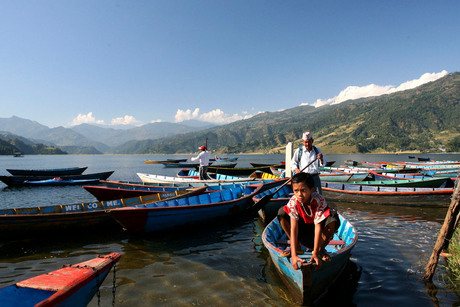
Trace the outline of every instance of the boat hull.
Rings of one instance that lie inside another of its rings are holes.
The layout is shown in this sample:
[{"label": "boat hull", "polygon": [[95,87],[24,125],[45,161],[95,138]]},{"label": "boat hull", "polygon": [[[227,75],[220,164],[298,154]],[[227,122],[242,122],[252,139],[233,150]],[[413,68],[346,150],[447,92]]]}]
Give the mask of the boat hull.
[{"label": "boat hull", "polygon": [[67,175],[79,175],[83,173],[87,168],[88,167],[73,167],[71,168],[48,169],[7,169],[7,170],[11,175],[18,176],[42,176],[53,177]]},{"label": "boat hull", "polygon": [[[51,179],[55,176],[50,177],[48,176],[0,176],[0,181],[4,182],[7,186],[23,186],[26,181],[38,181]],[[113,173],[115,171],[109,171],[107,172],[93,173],[89,174],[75,175],[71,175],[59,176],[63,180],[86,180],[90,179],[105,180],[109,178]]]},{"label": "boat hull", "polygon": [[270,167],[279,168],[284,168],[284,165],[280,164],[278,165],[269,165],[256,167],[244,168],[236,168],[219,167],[209,166],[208,168],[208,172],[209,172],[226,175],[235,176],[248,176],[257,171],[269,173],[271,173],[271,171]]},{"label": "boat hull", "polygon": [[273,220],[267,225],[262,235],[263,244],[267,249],[274,264],[281,278],[290,292],[293,298],[298,304],[305,305],[310,305],[322,295],[340,274],[346,266],[348,262],[353,248],[357,242],[358,236],[353,226],[340,215],[341,225],[337,233],[334,237],[334,241],[340,240],[340,245],[329,244],[326,248],[331,257],[331,262],[322,262],[321,268],[317,269],[308,263],[311,257],[311,252],[306,251],[303,255],[298,256],[305,261],[299,270],[294,270],[290,257],[280,257],[280,255],[286,245],[281,242],[286,242],[287,237],[281,227],[277,218]]},{"label": "boat hull", "polygon": [[104,256],[100,256],[94,259],[70,266],[66,266],[55,271],[28,279],[0,289],[0,300],[4,306],[87,306],[112,268],[119,260],[121,256],[119,253],[113,253]]},{"label": "boat hull", "polygon": [[280,180],[269,182],[243,186],[205,194],[194,197],[185,198],[180,201],[173,202],[171,201],[161,202],[151,206],[140,206],[110,210],[110,214],[127,230],[132,233],[146,233],[179,227],[185,225],[197,223],[207,220],[236,215],[248,210],[253,205],[252,197],[259,193],[276,186],[280,185],[285,180]]},{"label": "boat hull", "polygon": [[69,235],[78,235],[95,232],[97,233],[121,230],[119,224],[109,215],[107,211],[114,208],[120,208],[155,202],[167,199],[174,199],[203,193],[206,187],[192,189],[191,191],[182,190],[177,192],[172,192],[165,194],[154,194],[138,197],[108,201],[62,205],[54,206],[12,209],[6,209],[0,210],[0,237],[4,240],[10,239],[48,235],[58,236]]},{"label": "boat hull", "polygon": [[429,206],[440,207],[448,206],[453,192],[453,188],[426,188],[390,187],[368,186],[322,182],[322,192],[324,197],[328,200],[355,202],[364,202],[380,204],[397,205],[422,206]]},{"label": "boat hull", "polygon": [[205,184],[231,183],[241,182],[240,183],[253,181],[257,178],[232,178],[217,180],[219,179],[205,180],[200,180],[188,178],[184,178],[167,176],[155,175],[151,174],[137,173],[142,182],[147,183],[184,183],[189,184],[193,186],[201,186]]}]

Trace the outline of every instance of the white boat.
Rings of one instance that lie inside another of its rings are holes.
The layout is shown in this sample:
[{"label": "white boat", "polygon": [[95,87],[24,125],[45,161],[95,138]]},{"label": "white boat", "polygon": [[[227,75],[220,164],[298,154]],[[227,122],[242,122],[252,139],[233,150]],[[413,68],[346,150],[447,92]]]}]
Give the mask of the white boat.
[{"label": "white boat", "polygon": [[260,181],[260,178],[242,177],[237,177],[225,175],[215,174],[217,175],[216,179],[204,180],[195,179],[178,177],[166,176],[150,174],[142,173],[137,173],[137,174],[143,183],[185,183],[190,184],[193,186],[199,186],[207,184],[222,183],[234,183],[241,182]]}]

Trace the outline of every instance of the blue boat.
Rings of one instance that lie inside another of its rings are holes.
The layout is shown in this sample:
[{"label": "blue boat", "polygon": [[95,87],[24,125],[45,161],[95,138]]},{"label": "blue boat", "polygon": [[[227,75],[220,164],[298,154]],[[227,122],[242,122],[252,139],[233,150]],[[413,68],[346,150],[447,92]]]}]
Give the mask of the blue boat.
[{"label": "blue boat", "polygon": [[21,281],[11,285],[0,288],[0,298],[1,306],[59,306],[87,306],[107,276],[111,269],[119,260],[121,256],[119,253],[113,253],[103,256],[99,256],[91,260],[68,266],[62,268],[54,271]]},{"label": "blue boat", "polygon": [[352,224],[339,215],[341,222],[341,226],[331,242],[326,248],[331,257],[331,262],[323,262],[319,269],[310,264],[311,252],[303,248],[305,253],[299,256],[304,261],[299,270],[294,270],[290,257],[280,257],[288,243],[288,239],[277,219],[273,219],[266,227],[262,235],[263,244],[267,249],[274,264],[281,278],[297,303],[303,305],[311,305],[325,293],[329,287],[346,267],[350,257],[351,251],[356,244],[358,239],[358,235]]},{"label": "blue boat", "polygon": [[23,185],[28,186],[55,186],[74,185],[81,185],[93,183],[98,183],[99,179],[63,179],[59,177],[56,177],[56,178],[40,180],[28,180],[24,181]]},{"label": "blue boat", "polygon": [[[0,180],[4,183],[9,186],[23,186],[25,181],[38,181],[52,179],[55,177],[51,176],[5,176],[0,176]],[[85,174],[77,175],[72,175],[58,176],[64,180],[85,180],[90,179],[105,180],[112,175],[114,171],[110,171],[104,172]]]},{"label": "blue boat", "polygon": [[231,188],[180,199],[136,206],[128,208],[121,208],[110,210],[110,214],[128,231],[132,233],[146,233],[179,227],[188,224],[201,223],[204,221],[241,214],[250,210],[253,204],[252,197],[268,189],[281,185],[286,180],[276,180],[263,183],[253,184],[238,184]]},{"label": "blue boat", "polygon": [[4,240],[37,236],[42,238],[47,235],[52,237],[59,236],[82,235],[82,233],[90,233],[92,234],[105,232],[120,231],[120,227],[107,212],[109,209],[118,208],[156,202],[174,198],[186,197],[203,193],[207,187],[199,187],[188,190],[182,190],[171,192],[159,193],[136,197],[107,201],[47,206],[20,208],[0,209],[0,238]]},{"label": "blue boat", "polygon": [[[173,168],[194,168],[198,166],[199,168],[199,163],[189,163],[185,162],[177,163],[170,163],[166,162],[168,163],[160,163],[162,164],[166,167]],[[211,162],[208,164],[210,165],[213,163]]]}]

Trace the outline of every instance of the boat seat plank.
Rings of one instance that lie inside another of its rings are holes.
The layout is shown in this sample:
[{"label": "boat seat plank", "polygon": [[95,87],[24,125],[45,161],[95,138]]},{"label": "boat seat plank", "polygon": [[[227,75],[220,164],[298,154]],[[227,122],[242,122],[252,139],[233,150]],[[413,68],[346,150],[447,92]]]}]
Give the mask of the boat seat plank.
[{"label": "boat seat plank", "polygon": [[196,196],[192,196],[188,198],[189,202],[189,205],[199,205],[199,198]]},{"label": "boat seat plank", "polygon": [[233,199],[231,193],[231,191],[229,190],[224,190],[220,193],[222,193],[222,197],[224,201],[229,201]]},{"label": "boat seat plank", "polygon": [[217,192],[218,193],[211,193],[209,194],[211,199],[211,202],[214,203],[221,202],[222,200],[222,196],[221,194]]},{"label": "boat seat plank", "polygon": [[186,206],[188,203],[186,198],[179,198],[181,199],[177,199],[177,202],[178,206]]},{"label": "boat seat plank", "polygon": [[[16,283],[17,287],[29,287],[34,289],[38,289],[50,291],[58,291],[63,289],[70,288],[74,284],[74,280],[68,276],[73,276],[77,273],[74,269],[69,267],[70,268],[63,268],[57,271],[52,272],[32,278]],[[78,272],[82,277],[88,274],[93,274],[93,268],[82,268]]]},{"label": "boat seat plank", "polygon": [[211,202],[210,195],[208,194],[202,194],[198,196],[199,199],[199,203],[202,204],[206,204]]}]

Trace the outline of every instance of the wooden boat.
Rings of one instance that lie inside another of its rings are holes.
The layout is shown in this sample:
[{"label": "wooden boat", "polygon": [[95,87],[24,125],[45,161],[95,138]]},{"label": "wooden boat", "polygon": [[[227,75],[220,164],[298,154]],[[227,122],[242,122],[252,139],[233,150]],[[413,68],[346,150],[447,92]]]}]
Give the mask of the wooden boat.
[{"label": "wooden boat", "polygon": [[418,159],[417,157],[418,161],[430,161],[430,158],[428,157],[418,157]]},{"label": "wooden boat", "polygon": [[217,179],[204,180],[200,180],[196,179],[175,177],[158,175],[142,173],[137,173],[142,182],[147,183],[184,183],[189,184],[193,186],[201,186],[205,184],[222,183],[245,182],[253,181],[256,179],[247,177],[245,178],[230,176],[226,176],[222,175],[215,178]]},{"label": "wooden boat", "polygon": [[47,169],[7,169],[7,170],[11,175],[18,176],[41,176],[54,177],[66,175],[79,175],[83,173],[87,168],[88,167],[73,167],[69,168],[65,168]]},{"label": "wooden boat", "polygon": [[185,190],[190,187],[173,187],[155,186],[147,187],[149,186],[137,187],[128,186],[124,187],[118,187],[96,186],[86,185],[82,187],[93,195],[99,201],[106,201],[119,199],[126,198],[130,198],[158,193],[162,194],[169,193],[181,190]]},{"label": "wooden boat", "polygon": [[249,210],[252,205],[252,197],[270,188],[281,185],[285,180],[277,180],[264,183],[252,184],[241,184],[234,188],[226,189],[171,201],[165,201],[154,204],[115,209],[109,211],[112,216],[126,229],[132,233],[145,233],[174,228],[188,224],[201,223],[204,221],[231,216],[237,215]]},{"label": "wooden boat", "polygon": [[347,165],[353,166],[357,166],[358,165],[358,161],[350,160],[346,160],[345,163]]},{"label": "wooden boat", "polygon": [[[184,163],[186,162],[180,163],[173,163],[167,162],[169,163],[162,163],[165,167],[174,168],[192,168],[199,167],[199,163]],[[209,162],[209,165],[212,165],[212,162]]]},{"label": "wooden boat", "polygon": [[437,188],[442,187],[453,187],[453,183],[450,179],[439,177],[441,178],[434,178],[412,179],[391,179],[385,180],[363,181],[348,181],[347,184],[352,184],[364,186],[370,186],[393,187],[433,187]]},{"label": "wooden boat", "polygon": [[320,177],[321,181],[334,182],[359,181],[362,181],[367,180],[370,178],[369,173],[365,172],[360,173],[320,173]]},{"label": "wooden boat", "polygon": [[73,265],[65,266],[60,269],[34,277],[0,288],[0,300],[2,306],[87,306],[107,276],[111,269],[119,260],[121,256],[119,253],[113,253],[103,256],[99,256],[93,259]]},{"label": "wooden boat", "polygon": [[209,166],[208,168],[208,172],[226,175],[235,176],[248,176],[255,172],[255,171],[259,171],[269,173],[271,172],[270,167],[280,168],[284,168],[284,165],[280,164],[276,165],[271,165],[255,167],[243,168],[236,168],[219,167]]},{"label": "wooden boat", "polygon": [[[176,192],[174,191],[189,189],[194,187],[193,185],[184,183],[182,184],[176,184],[158,183],[154,184],[134,183],[115,181],[100,181],[104,186],[99,185],[95,186],[83,186],[87,191],[93,195],[100,201],[115,200],[115,199],[137,197],[137,196],[148,195],[153,193]],[[235,187],[238,183],[232,183],[218,182],[216,183],[206,183],[207,191],[220,190]],[[259,178],[255,179],[250,183],[261,183],[269,179],[275,179],[270,177],[271,178]]]},{"label": "wooden boat", "polygon": [[282,179],[281,177],[276,175],[264,172],[261,172],[257,171],[248,176],[250,177],[248,178],[254,178],[264,180],[273,180]]},{"label": "wooden boat", "polygon": [[[280,207],[286,205],[289,199],[293,195],[292,186],[289,184],[287,184],[274,194],[271,198],[269,202],[258,211],[259,216],[264,223],[267,223],[276,217],[278,211]],[[254,204],[262,199],[265,195],[269,195],[273,193],[278,188],[272,188],[258,194],[253,197]]]},{"label": "wooden boat", "polygon": [[42,180],[28,180],[24,181],[23,185],[26,186],[54,186],[75,185],[82,185],[91,183],[95,183],[99,182],[99,179],[82,179],[78,180],[68,179],[63,179],[59,177],[54,178]]},{"label": "wooden boat", "polygon": [[[195,170],[185,169],[181,169],[176,175],[177,177],[184,178],[195,179],[199,179],[199,172]],[[239,179],[240,177],[232,177],[224,175],[212,173],[207,173],[208,177],[212,178],[213,179]]]},{"label": "wooden boat", "polygon": [[216,161],[225,162],[233,162],[237,161],[238,157],[232,157],[234,158],[226,157],[221,157],[215,156],[214,158],[210,158],[209,161],[216,162]]},{"label": "wooden boat", "polygon": [[392,187],[374,186],[358,185],[342,183],[334,183],[322,182],[322,192],[327,201],[334,200],[338,201],[359,202],[365,202],[381,204],[396,205],[431,206],[448,206],[453,192],[453,188],[425,188],[403,187]]},{"label": "wooden boat", "polygon": [[80,235],[85,232],[95,233],[112,231],[121,229],[118,225],[107,212],[109,209],[125,207],[156,202],[167,199],[175,199],[203,193],[207,187],[200,187],[189,190],[180,190],[175,192],[165,193],[159,193],[131,198],[108,201],[83,203],[49,206],[44,206],[28,208],[0,209],[0,235],[3,239],[49,235],[55,236],[66,235]]},{"label": "wooden boat", "polygon": [[280,178],[284,178],[285,176],[285,170],[283,169],[272,167],[270,167],[270,170],[273,175],[278,177]]},{"label": "wooden boat", "polygon": [[322,295],[341,273],[347,265],[353,248],[356,244],[359,236],[351,223],[339,215],[341,222],[341,226],[331,242],[326,248],[331,257],[331,262],[322,262],[321,267],[318,269],[309,262],[311,258],[311,252],[305,250],[304,254],[299,256],[304,262],[299,270],[294,270],[290,257],[279,257],[287,245],[288,239],[279,223],[278,219],[273,219],[266,227],[263,232],[262,237],[263,244],[267,249],[279,275],[290,292],[296,303],[303,305],[313,305],[315,301]]},{"label": "wooden boat", "polygon": [[[389,173],[370,171],[369,173],[373,176],[374,180],[385,180],[406,179],[417,179],[432,178],[421,173]],[[415,175],[415,174],[419,174],[420,175]]]},{"label": "wooden boat", "polygon": [[[0,181],[4,182],[7,186],[23,186],[25,181],[37,181],[51,179],[55,177],[41,176],[0,176]],[[112,175],[114,171],[107,171],[109,172],[92,173],[90,174],[74,175],[58,176],[64,180],[85,180],[89,179],[106,180]]]},{"label": "wooden boat", "polygon": [[114,180],[116,181],[110,180],[101,180],[100,183],[101,184],[108,187],[129,188],[129,187],[138,188],[143,188],[158,187],[160,186],[167,190],[170,188],[172,189],[168,191],[175,191],[177,187],[184,188],[189,188],[193,186],[187,183],[145,183],[141,181],[132,181]]},{"label": "wooden boat", "polygon": [[212,160],[216,161],[227,162],[234,162],[238,160],[238,157],[231,157],[233,158],[227,157],[216,157]]},{"label": "wooden boat", "polygon": [[166,160],[162,160],[158,161],[152,160],[144,160],[145,163],[150,164],[155,164],[172,163],[180,163],[185,162],[188,160],[186,159],[168,159]]},{"label": "wooden boat", "polygon": [[441,178],[449,178],[454,181],[459,171],[447,171],[431,172],[427,172],[423,171],[419,173],[384,173],[371,172],[375,180],[386,180],[391,179],[389,180],[402,179],[420,179],[424,180],[428,179],[432,179],[436,177]]},{"label": "wooden boat", "polygon": [[327,161],[325,166],[328,167],[332,166],[336,161]]},{"label": "wooden boat", "polygon": [[285,164],[280,164],[268,163],[264,163],[250,162],[251,166],[254,167],[263,167],[270,166],[283,169],[285,168]]}]

